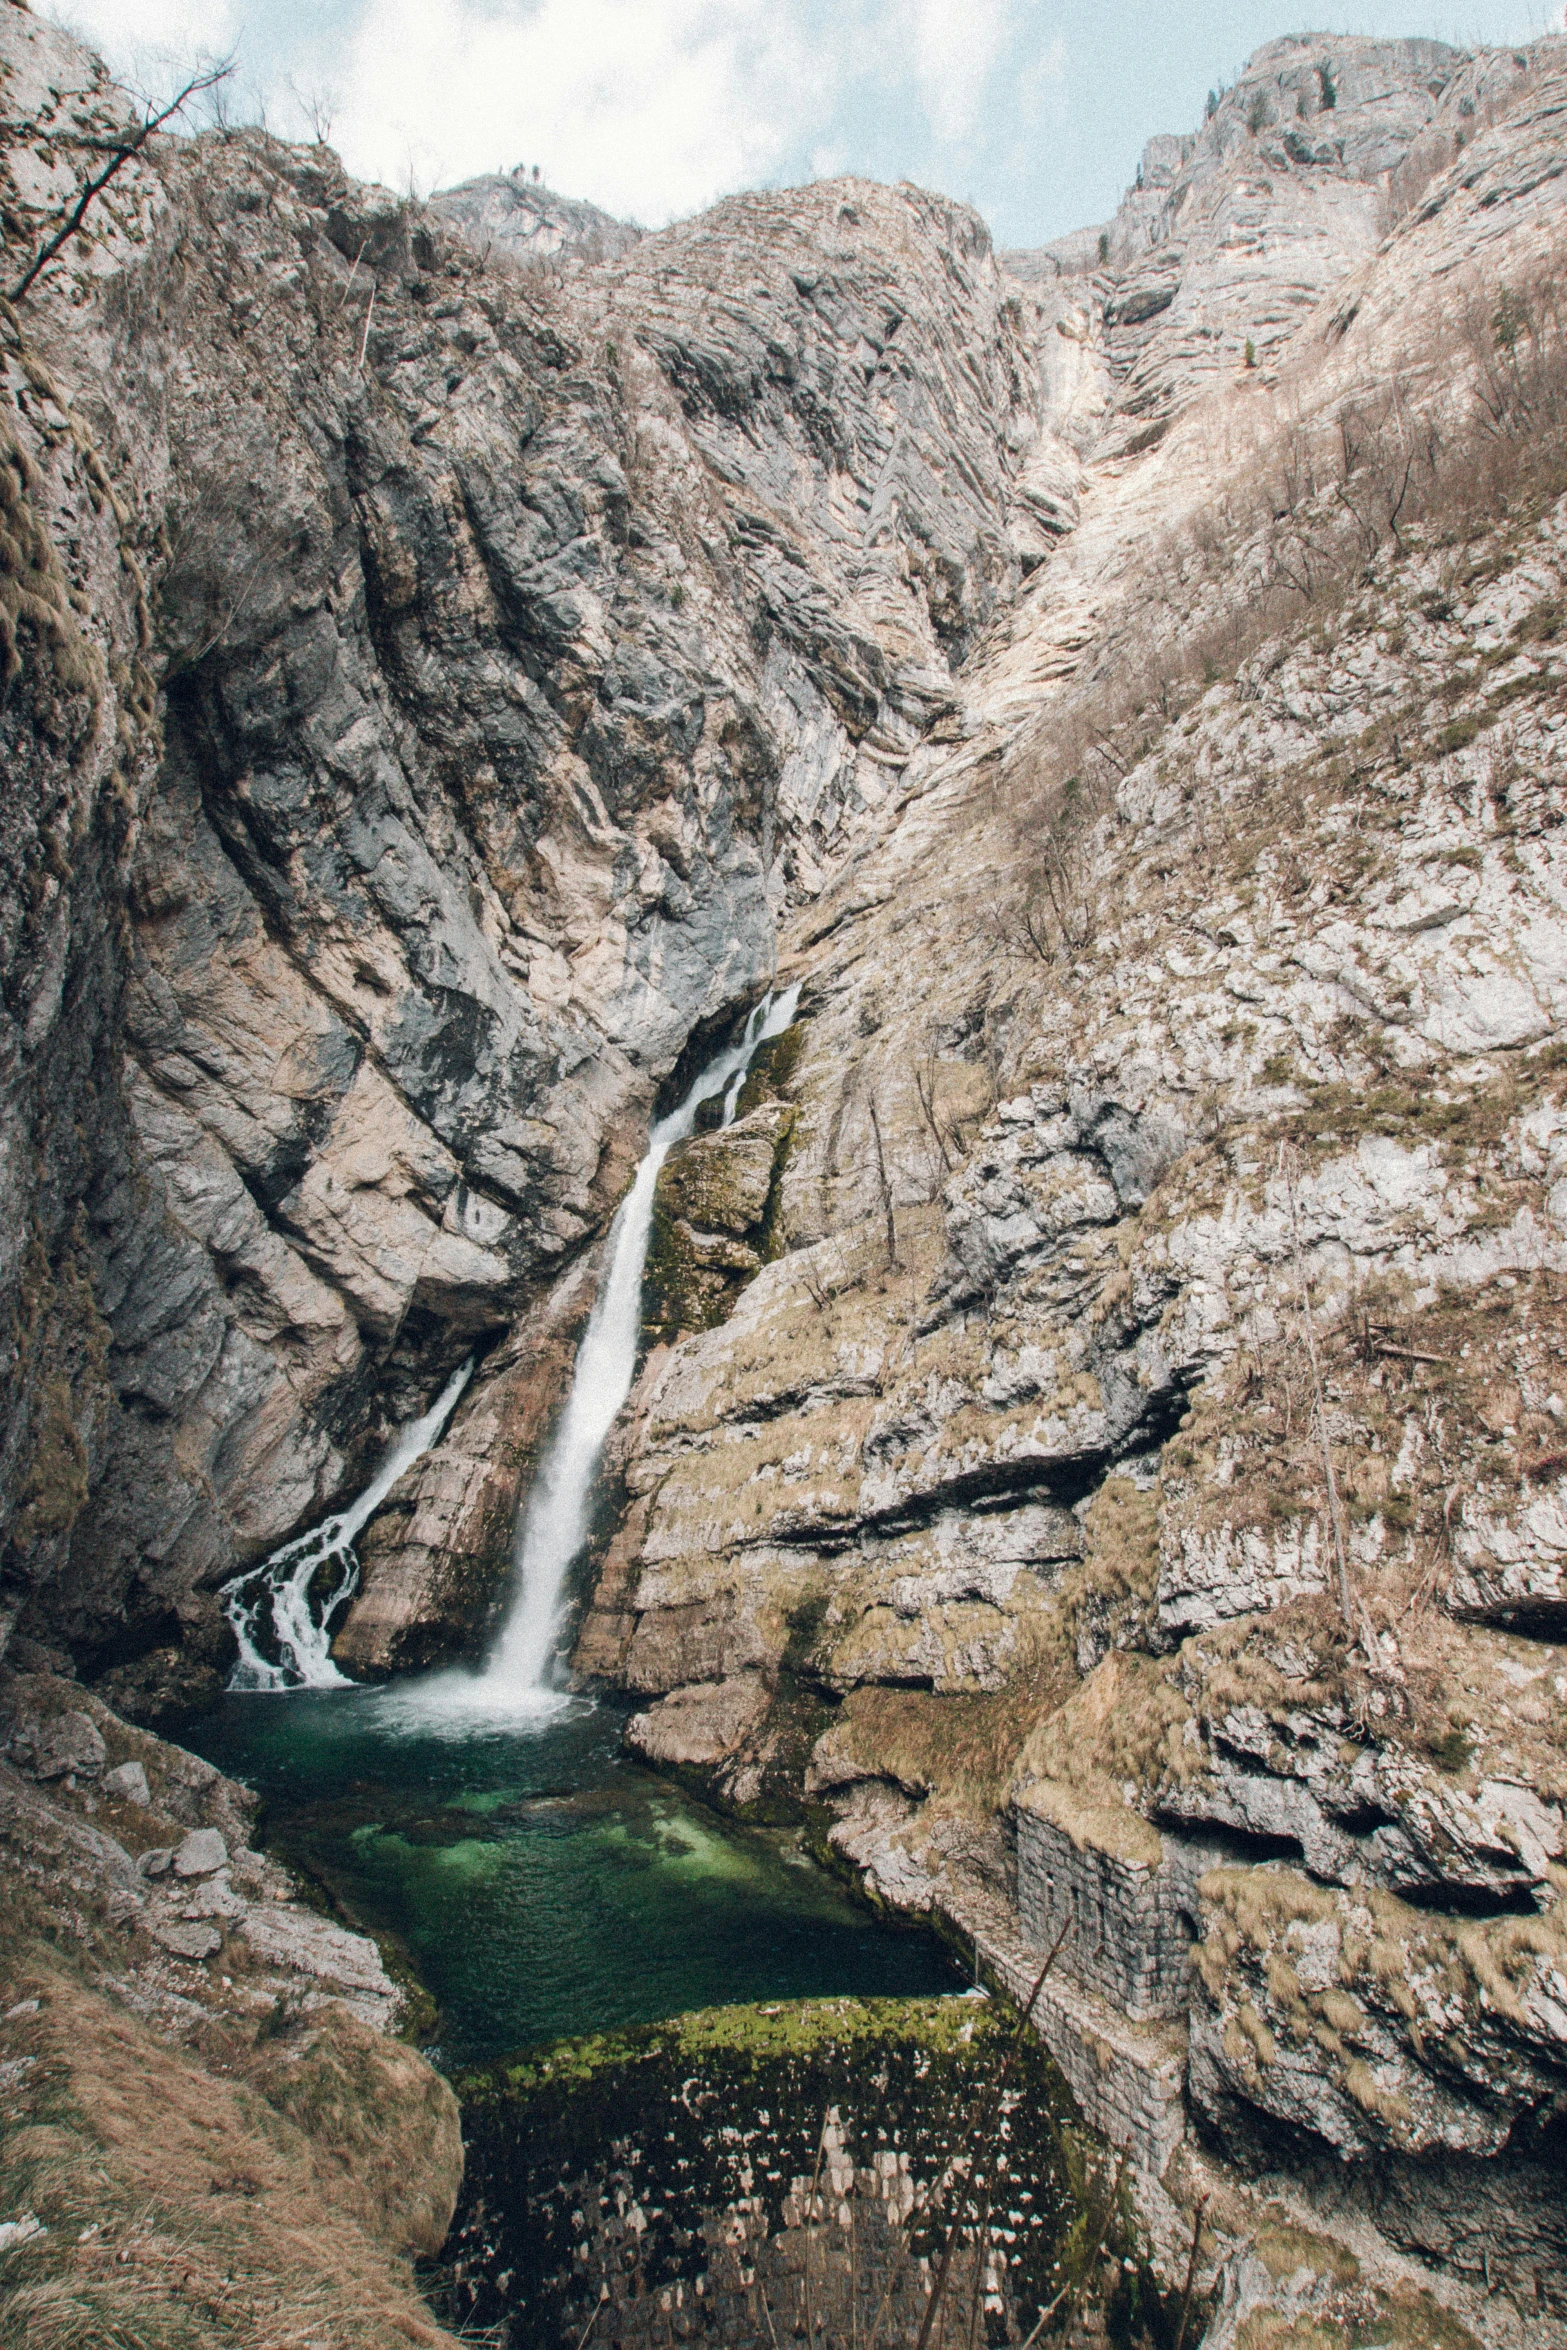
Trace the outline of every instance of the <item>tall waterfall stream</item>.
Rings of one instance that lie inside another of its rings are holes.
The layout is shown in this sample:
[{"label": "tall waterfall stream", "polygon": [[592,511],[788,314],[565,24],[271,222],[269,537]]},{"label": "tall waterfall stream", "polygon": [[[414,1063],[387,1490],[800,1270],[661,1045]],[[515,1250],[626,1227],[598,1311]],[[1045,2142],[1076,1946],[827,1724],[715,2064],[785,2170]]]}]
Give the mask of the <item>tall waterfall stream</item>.
[{"label": "tall waterfall stream", "polygon": [[241,1652],[228,1697],[185,1729],[186,1740],[264,1796],[268,1836],[280,1853],[331,1887],[352,1917],[403,1943],[439,2006],[441,2061],[465,2065],[559,2034],[646,2020],[713,2003],[811,1995],[923,1993],[957,1988],[950,1964],[928,1933],[875,1918],[807,1857],[798,1831],[735,1826],[622,1753],[623,1704],[561,1687],[567,1579],[584,1546],[603,1443],[632,1386],[640,1334],[642,1286],[658,1173],[670,1149],[694,1131],[702,1104],[716,1101],[729,1124],[755,1053],[793,1021],[794,990],[764,1002],[650,1134],[646,1154],[608,1232],[601,1281],[558,1422],[518,1521],[511,1607],[488,1661],[372,1685],[350,1683],[330,1659],[331,1635],[359,1578],[354,1539],[417,1457],[443,1435],[471,1374],[465,1364],[426,1412],[404,1428],[358,1499],[230,1584],[225,1599]]},{"label": "tall waterfall stream", "polygon": [[[462,1713],[546,1711],[557,1698],[552,1686],[567,1574],[587,1539],[592,1491],[607,1436],[631,1389],[640,1337],[642,1289],[658,1175],[672,1147],[692,1134],[702,1105],[722,1094],[721,1126],[730,1125],[756,1051],[791,1025],[800,992],[795,986],[756,1005],[740,1035],[704,1067],[676,1108],[651,1128],[647,1151],[610,1227],[604,1271],[559,1422],[518,1522],[512,1602],[498,1642],[480,1674],[446,1674],[422,1685],[423,1691]],[[240,1652],[230,1687],[238,1693],[349,1685],[330,1657],[330,1633],[359,1581],[354,1538],[385,1501],[396,1482],[442,1434],[473,1371],[471,1358],[451,1378],[431,1408],[401,1430],[371,1482],[355,1501],[224,1586],[225,1606]]]},{"label": "tall waterfall stream", "polygon": [[636,1363],[643,1281],[658,1175],[671,1148],[693,1132],[701,1104],[723,1094],[721,1125],[731,1124],[749,1064],[760,1046],[790,1027],[798,998],[797,986],[755,1007],[740,1038],[706,1066],[676,1109],[651,1130],[648,1149],[611,1228],[606,1271],[575,1365],[573,1381],[561,1420],[522,1516],[513,1608],[483,1679],[486,1685],[510,1694],[547,1689],[560,1631],[561,1597],[568,1569],[585,1542],[590,1498],[605,1440],[630,1390]]}]

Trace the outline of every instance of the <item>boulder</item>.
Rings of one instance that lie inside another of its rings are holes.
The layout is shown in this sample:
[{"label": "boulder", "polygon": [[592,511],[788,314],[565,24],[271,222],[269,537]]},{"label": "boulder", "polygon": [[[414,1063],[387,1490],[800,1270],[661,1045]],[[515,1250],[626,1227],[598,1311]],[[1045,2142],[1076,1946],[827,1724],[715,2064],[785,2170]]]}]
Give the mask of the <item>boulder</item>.
[{"label": "boulder", "polygon": [[172,1865],[175,1874],[182,1878],[195,1878],[209,1875],[225,1867],[229,1861],[228,1849],[223,1836],[213,1829],[200,1829],[189,1832],[173,1854]]},{"label": "boulder", "polygon": [[92,1778],[101,1771],[106,1758],[105,1740],[88,1714],[73,1710],[42,1718],[35,1717],[19,1725],[11,1737],[12,1756],[41,1781],[71,1776]]},{"label": "boulder", "polygon": [[627,1745],[649,1763],[668,1765],[714,1766],[736,1752],[766,1713],[769,1692],[765,1683],[756,1676],[735,1676],[718,1683],[692,1685],[673,1691],[656,1706],[631,1718],[625,1733]]},{"label": "boulder", "polygon": [[149,1930],[154,1940],[171,1955],[195,1962],[202,1961],[214,1955],[221,1947],[222,1935],[216,1927],[207,1923],[170,1920],[157,1920],[150,1923]]},{"label": "boulder", "polygon": [[349,1932],[305,1909],[281,1904],[262,1904],[247,1912],[245,1934],[254,1955],[264,1963],[308,1975],[335,1991],[377,2001],[394,2002],[398,1994],[370,1937]]}]

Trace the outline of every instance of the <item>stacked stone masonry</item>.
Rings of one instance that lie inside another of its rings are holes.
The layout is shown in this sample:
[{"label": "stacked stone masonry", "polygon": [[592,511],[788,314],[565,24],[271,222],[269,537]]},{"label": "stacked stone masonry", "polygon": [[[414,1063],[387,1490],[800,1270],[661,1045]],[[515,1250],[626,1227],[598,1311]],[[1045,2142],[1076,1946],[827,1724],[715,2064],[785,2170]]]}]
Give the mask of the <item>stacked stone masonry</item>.
[{"label": "stacked stone masonry", "polygon": [[1184,2015],[1188,1999],[1192,1948],[1202,1932],[1198,1879],[1228,1856],[1217,1842],[1162,1835],[1134,1814],[1117,1815],[1109,1832],[1118,1836],[1120,1851],[1093,1840],[1092,1830],[1055,1791],[1043,1785],[1028,1790],[1017,1806],[1018,1902],[1025,1944],[1043,1954],[1060,1944],[1059,1962],[1065,1972],[1131,2019]]}]

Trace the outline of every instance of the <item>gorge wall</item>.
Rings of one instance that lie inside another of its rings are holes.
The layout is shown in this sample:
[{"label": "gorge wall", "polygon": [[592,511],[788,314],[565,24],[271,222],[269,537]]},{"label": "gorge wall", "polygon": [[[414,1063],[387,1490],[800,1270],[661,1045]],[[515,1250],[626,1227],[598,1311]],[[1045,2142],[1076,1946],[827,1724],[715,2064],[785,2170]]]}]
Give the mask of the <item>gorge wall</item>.
[{"label": "gorge wall", "polygon": [[[27,664],[7,705],[11,763],[41,794],[10,842],[13,968],[7,1294],[25,1320],[50,1282],[63,1299],[16,1350],[22,1395],[10,1419],[7,1611],[132,1700],[221,1657],[212,1587],[320,1509],[415,1393],[541,1303],[619,1194],[654,1092],[691,1038],[752,998],[772,971],[777,908],[822,883],[924,729],[953,704],[951,670],[1016,586],[1032,536],[1015,453],[1041,430],[1021,319],[974,217],[935,198],[834,184],[791,203],[746,197],[566,290],[344,178],[334,159],[244,135],[165,149],[122,173],[67,262],[6,324],[18,528],[51,538],[51,617],[32,616],[56,675]],[[7,5],[8,106],[33,133],[10,149],[6,199],[18,249],[49,220],[78,144],[125,117],[124,103],[65,37]],[[454,1538],[487,1514],[476,1460]]]},{"label": "gorge wall", "polygon": [[[1236,2245],[1215,2341],[1250,2341],[1269,2296],[1238,2180],[1327,2214],[1374,2282],[1404,2256],[1482,2341],[1560,2338],[1567,1653],[1567,1126],[1560,1045],[1567,944],[1560,837],[1567,467],[1567,44],[1500,52],[1322,38],[1270,44],[1189,137],[1155,139],[1115,221],[1036,253],[1000,255],[964,206],[852,180],[741,198],[651,236],[488,182],[415,209],[259,132],[155,142],[0,330],[5,356],[5,1011],[3,1607],[13,1664],[75,1675],[143,1719],[214,1687],[229,1658],[217,1588],[337,1498],[468,1353],[482,1359],[450,1429],[374,1523],[340,1654],[370,1673],[477,1649],[504,1591],[513,1517],[655,1097],[777,977],[801,985],[799,1023],[756,1068],[736,1125],[671,1157],[661,1195],[645,1366],[614,1446],[615,1525],[595,1561],[575,1666],[640,1698],[632,1743],[744,1809],[806,1804],[881,1898],[948,1917],[1011,1983],[1065,1930],[1044,2029],[1090,2118]],[[83,51],[5,0],[6,253],[27,251],[122,100]],[[1314,2252],[1286,2319],[1315,2325],[1343,2278]]]}]

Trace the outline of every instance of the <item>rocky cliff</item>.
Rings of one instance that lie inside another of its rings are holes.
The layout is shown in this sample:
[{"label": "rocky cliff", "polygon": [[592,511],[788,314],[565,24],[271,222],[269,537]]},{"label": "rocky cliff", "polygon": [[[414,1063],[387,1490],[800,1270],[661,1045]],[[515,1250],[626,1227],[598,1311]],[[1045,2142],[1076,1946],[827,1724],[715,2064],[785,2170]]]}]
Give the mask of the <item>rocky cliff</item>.
[{"label": "rocky cliff", "polygon": [[302,2336],[345,2345],[448,2344],[416,2292],[410,2256],[436,2254],[451,2222],[464,2165],[456,2099],[447,2083],[394,2034],[407,2004],[371,1941],[317,1914],[285,1871],[250,1844],[256,1798],[191,1753],[125,1723],[76,1682],[0,1671],[0,1843],[7,1884],[0,1939],[6,2005],[1,2017],[0,2285],[12,2340],[264,2346]]},{"label": "rocky cliff", "polygon": [[[341,1652],[372,1672],[476,1646],[504,1588],[512,1519],[655,1096],[778,975],[802,996],[732,1126],[672,1155],[660,1189],[645,1368],[616,1442],[618,1517],[579,1633],[577,1668],[642,1696],[634,1742],[742,1807],[808,1804],[882,1898],[951,1918],[1012,1982],[1065,1931],[1044,2027],[1091,2120],[1132,2151],[1151,2200],[1210,2192],[1231,2248],[1262,2240],[1232,2164],[1405,2292],[1436,2292],[1486,2341],[1562,2326],[1558,2105],[1567,2082],[1564,1221],[1562,752],[1567,353],[1561,304],[1567,52],[1314,39],[1272,43],[1190,136],[1155,140],[1115,221],[1046,251],[1001,257],[963,206],[853,181],[738,199],[661,234],[510,254],[488,182],[421,212],[256,132],[153,144],[4,326],[7,855],[5,1604],[14,1653],[145,1713],[224,1669],[218,1586],[348,1489],[386,1433],[472,1352],[481,1363],[450,1430],[377,1520]],[[79,49],[6,0],[6,248],[25,254],[122,102]],[[1323,2250],[1278,2273],[1235,2248],[1215,2341],[1332,2320],[1344,2279]]]},{"label": "rocky cliff", "polygon": [[[6,1606],[25,1632],[142,1703],[223,1658],[212,1588],[321,1508],[398,1414],[466,1353],[532,1323],[619,1193],[655,1088],[692,1038],[751,999],[773,970],[776,910],[841,867],[861,816],[885,805],[909,749],[952,702],[952,669],[1016,589],[1032,528],[1019,483],[1042,423],[1020,312],[971,213],[913,192],[833,184],[792,200],[742,198],[562,287],[342,174],[334,158],[244,135],[160,145],[120,174],[83,236],[5,325],[18,618],[7,757],[37,798],[10,813],[8,1271],[16,1404],[8,1419]],[[85,143],[111,133],[126,107],[82,51],[7,0],[8,251],[45,232]],[[451,1535],[503,1574],[506,1544],[474,1501]]]}]

